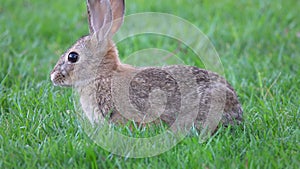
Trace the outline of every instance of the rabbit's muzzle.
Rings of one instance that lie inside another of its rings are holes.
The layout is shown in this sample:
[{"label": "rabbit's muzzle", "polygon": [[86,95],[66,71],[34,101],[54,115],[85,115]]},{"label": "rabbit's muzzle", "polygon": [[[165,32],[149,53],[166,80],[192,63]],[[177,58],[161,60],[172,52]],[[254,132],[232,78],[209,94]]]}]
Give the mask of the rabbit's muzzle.
[{"label": "rabbit's muzzle", "polygon": [[73,81],[71,76],[74,69],[74,67],[70,65],[68,65],[68,63],[63,62],[63,63],[56,65],[52,72],[51,72],[50,76],[52,83],[56,86],[68,87],[73,85]]}]

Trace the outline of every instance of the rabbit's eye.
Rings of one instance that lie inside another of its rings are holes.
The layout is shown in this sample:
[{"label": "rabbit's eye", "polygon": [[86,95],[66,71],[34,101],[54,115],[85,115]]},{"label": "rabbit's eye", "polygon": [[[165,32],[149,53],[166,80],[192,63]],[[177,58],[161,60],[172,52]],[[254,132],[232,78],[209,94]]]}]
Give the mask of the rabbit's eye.
[{"label": "rabbit's eye", "polygon": [[78,55],[79,57],[78,53],[74,52],[70,52],[72,53],[69,53],[68,57],[68,61],[72,63],[74,63],[78,61]]}]

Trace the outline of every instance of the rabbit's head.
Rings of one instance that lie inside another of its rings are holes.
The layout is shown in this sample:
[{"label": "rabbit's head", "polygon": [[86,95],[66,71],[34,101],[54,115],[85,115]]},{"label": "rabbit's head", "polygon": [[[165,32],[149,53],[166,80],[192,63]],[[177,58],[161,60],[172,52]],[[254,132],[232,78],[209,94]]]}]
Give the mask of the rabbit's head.
[{"label": "rabbit's head", "polygon": [[[89,24],[89,28],[90,34],[81,38],[70,48],[63,54],[52,71],[51,74],[51,79],[54,85],[61,86],[77,86],[88,82],[96,78],[96,73],[102,69],[106,69],[100,66],[102,61],[107,57],[110,50],[114,49],[114,45],[111,39],[123,23],[124,11],[124,0],[87,0],[87,7]],[[115,50],[114,56],[115,55],[114,61],[118,61],[118,57]]]}]

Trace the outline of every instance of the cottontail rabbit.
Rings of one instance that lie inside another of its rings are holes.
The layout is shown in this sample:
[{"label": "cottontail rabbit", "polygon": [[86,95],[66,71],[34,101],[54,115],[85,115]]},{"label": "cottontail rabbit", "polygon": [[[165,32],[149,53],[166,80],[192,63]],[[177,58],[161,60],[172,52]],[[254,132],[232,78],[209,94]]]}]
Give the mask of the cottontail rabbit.
[{"label": "cottontail rabbit", "polygon": [[144,123],[162,121],[170,125],[180,118],[184,125],[188,123],[192,123],[199,129],[207,126],[212,132],[216,129],[219,122],[226,126],[230,124],[240,124],[243,112],[235,91],[226,81],[224,78],[215,73],[195,67],[189,66],[180,66],[176,65],[172,66],[160,67],[136,68],[132,66],[123,64],[119,60],[117,48],[111,38],[117,31],[123,23],[124,11],[124,0],[87,0],[87,4],[90,34],[81,38],[69,49],[62,55],[51,73],[51,79],[54,85],[61,86],[72,86],[78,91],[82,108],[84,112],[91,122],[98,122],[108,118],[110,122],[117,123],[123,123],[129,120],[132,120],[138,123]]}]

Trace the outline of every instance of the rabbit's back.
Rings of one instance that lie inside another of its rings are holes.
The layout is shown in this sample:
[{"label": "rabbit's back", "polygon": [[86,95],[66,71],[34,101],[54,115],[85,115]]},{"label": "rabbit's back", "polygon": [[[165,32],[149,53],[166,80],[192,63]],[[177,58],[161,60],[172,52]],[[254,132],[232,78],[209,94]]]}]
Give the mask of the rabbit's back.
[{"label": "rabbit's back", "polygon": [[[221,120],[224,125],[233,124],[238,124],[242,119],[242,110],[235,91],[225,79],[217,74],[206,70],[191,66],[176,65],[174,66],[168,66],[160,68],[153,67],[138,69],[132,69],[135,71],[118,74],[115,80],[129,85],[124,87],[129,89],[128,98],[129,102],[125,105],[131,104],[140,114],[141,119],[145,119],[145,115],[150,118],[159,116],[160,119],[170,125],[174,123],[179,117],[194,119],[192,122],[199,128],[212,123],[212,130],[214,130],[220,120]],[[196,115],[183,115],[179,113],[185,113],[187,114],[195,110]],[[154,110],[164,110],[160,113],[152,114]],[[156,109],[152,107],[156,105]]]}]

